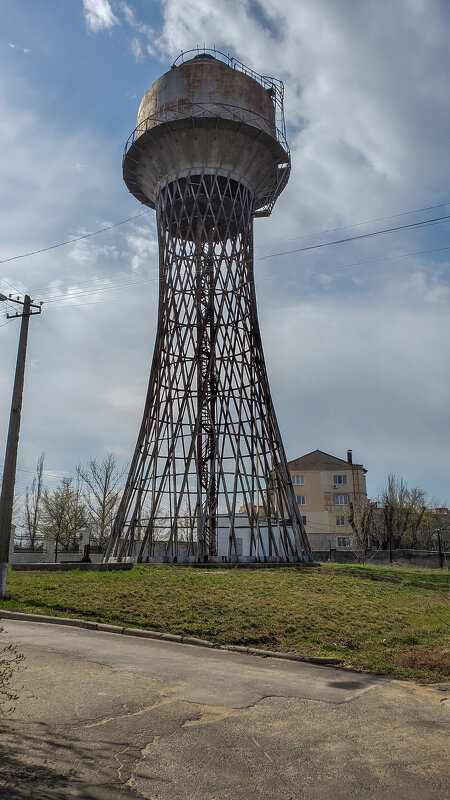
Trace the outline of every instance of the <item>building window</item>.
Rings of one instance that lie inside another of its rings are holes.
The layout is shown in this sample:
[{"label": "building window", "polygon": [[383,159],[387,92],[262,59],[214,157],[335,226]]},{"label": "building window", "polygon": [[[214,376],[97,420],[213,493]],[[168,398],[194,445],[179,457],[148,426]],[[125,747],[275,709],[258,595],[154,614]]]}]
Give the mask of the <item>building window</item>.
[{"label": "building window", "polygon": [[[236,550],[237,556],[242,556],[243,554],[243,538],[241,537],[236,537]],[[232,546],[232,554],[234,549]]]},{"label": "building window", "polygon": [[336,506],[343,505],[348,505],[349,501],[348,495],[335,495],[335,504]]},{"label": "building window", "polygon": [[347,548],[351,547],[351,542],[350,537],[344,536],[338,536],[337,539],[337,547],[343,547]]},{"label": "building window", "polygon": [[307,522],[307,520],[306,516],[302,516],[302,521],[304,526],[306,526]]},{"label": "building window", "polygon": [[306,505],[306,496],[301,495],[297,495],[296,497],[297,503],[299,506],[303,506]]},{"label": "building window", "polygon": [[345,485],[347,484],[347,476],[344,474],[338,474],[333,476],[333,480],[334,486]]},{"label": "building window", "polygon": [[337,516],[336,519],[336,526],[347,526],[348,524],[347,520],[346,520],[345,516]]},{"label": "building window", "polygon": [[292,483],[295,485],[304,485],[305,482],[304,477],[303,475],[292,475]]}]

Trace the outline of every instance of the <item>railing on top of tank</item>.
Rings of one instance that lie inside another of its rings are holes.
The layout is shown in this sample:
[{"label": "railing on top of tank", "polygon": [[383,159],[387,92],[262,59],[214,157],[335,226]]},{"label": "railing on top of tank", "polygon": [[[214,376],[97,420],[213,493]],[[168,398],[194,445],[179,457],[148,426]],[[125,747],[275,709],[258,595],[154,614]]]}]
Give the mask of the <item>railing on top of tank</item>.
[{"label": "railing on top of tank", "polygon": [[268,76],[261,75],[245,65],[237,59],[214,48],[198,48],[182,51],[173,63],[173,67],[177,66],[181,63],[192,58],[194,53],[199,56],[211,54],[215,58],[224,62],[231,68],[244,73],[258,82],[270,93],[274,102],[276,114],[276,124],[282,131],[285,138],[286,133],[284,115],[284,83],[279,79]]},{"label": "railing on top of tank", "polygon": [[[137,138],[158,124],[169,122],[180,118],[180,113],[184,113],[187,118],[220,117],[217,111],[226,111],[229,119],[249,124],[255,123],[256,127],[273,136],[274,130],[269,120],[257,113],[236,105],[216,103],[193,103],[185,100],[175,101],[163,110],[146,118],[137,126],[128,139],[125,146],[124,157]],[[284,132],[276,126],[275,131],[277,141],[281,144],[287,155],[287,162],[290,158],[290,151]]]}]

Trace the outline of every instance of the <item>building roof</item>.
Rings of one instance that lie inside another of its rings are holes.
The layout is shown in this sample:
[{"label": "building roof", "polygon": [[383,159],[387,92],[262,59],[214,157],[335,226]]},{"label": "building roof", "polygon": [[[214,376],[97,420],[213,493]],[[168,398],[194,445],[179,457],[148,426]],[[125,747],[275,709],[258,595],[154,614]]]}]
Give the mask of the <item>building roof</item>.
[{"label": "building roof", "polygon": [[362,469],[366,474],[367,470],[364,469],[363,464],[349,463],[349,462],[317,449],[298,458],[288,462],[289,469],[328,470],[337,469],[341,470],[345,469],[350,470],[353,468]]}]

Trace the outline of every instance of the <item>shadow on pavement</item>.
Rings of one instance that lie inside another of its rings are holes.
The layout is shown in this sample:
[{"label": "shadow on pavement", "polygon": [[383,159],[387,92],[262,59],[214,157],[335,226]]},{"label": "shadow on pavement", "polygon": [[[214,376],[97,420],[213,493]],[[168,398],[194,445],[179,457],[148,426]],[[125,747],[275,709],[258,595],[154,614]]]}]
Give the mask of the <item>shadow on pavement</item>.
[{"label": "shadow on pavement", "polygon": [[31,731],[24,731],[23,722],[16,732],[14,722],[5,719],[0,728],[0,800],[66,800],[71,797],[86,800],[115,800],[119,798],[136,798],[137,794],[119,780],[113,752],[124,747],[122,743],[96,741],[86,746],[69,732],[57,731],[44,723],[33,724]]},{"label": "shadow on pavement", "polygon": [[366,682],[356,681],[330,681],[326,684],[330,687],[345,690],[355,690],[368,687]]}]

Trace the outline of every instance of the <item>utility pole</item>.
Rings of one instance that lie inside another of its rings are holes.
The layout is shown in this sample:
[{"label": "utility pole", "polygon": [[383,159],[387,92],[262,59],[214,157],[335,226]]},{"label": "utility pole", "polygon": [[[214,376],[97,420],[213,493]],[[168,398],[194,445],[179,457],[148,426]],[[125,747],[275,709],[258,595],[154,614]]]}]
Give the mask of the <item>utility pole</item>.
[{"label": "utility pole", "polygon": [[15,479],[20,426],[28,333],[29,317],[35,314],[41,313],[41,304],[34,304],[29,295],[25,295],[24,301],[0,294],[0,301],[8,301],[22,306],[22,313],[7,314],[8,319],[15,317],[22,318],[16,367],[8,433],[4,463],[2,487],[0,499],[0,598],[4,599],[6,595],[7,574],[9,558]]}]

